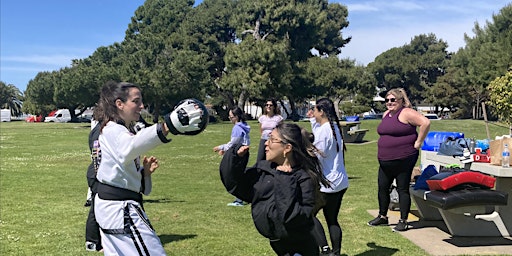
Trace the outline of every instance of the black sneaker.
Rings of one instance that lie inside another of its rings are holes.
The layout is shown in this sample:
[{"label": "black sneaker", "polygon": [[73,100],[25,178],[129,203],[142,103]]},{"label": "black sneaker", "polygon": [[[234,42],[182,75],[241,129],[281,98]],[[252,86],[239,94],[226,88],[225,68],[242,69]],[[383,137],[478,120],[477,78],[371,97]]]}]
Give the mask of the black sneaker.
[{"label": "black sneaker", "polygon": [[400,219],[396,226],[393,228],[393,232],[402,232],[408,230],[408,224],[406,220],[404,220]]},{"label": "black sneaker", "polygon": [[389,223],[387,218],[381,215],[379,215],[374,219],[368,222],[367,224],[370,226],[387,225]]},{"label": "black sneaker", "polygon": [[85,201],[87,202],[84,204],[84,207],[90,207],[92,204],[92,200],[89,199]]}]

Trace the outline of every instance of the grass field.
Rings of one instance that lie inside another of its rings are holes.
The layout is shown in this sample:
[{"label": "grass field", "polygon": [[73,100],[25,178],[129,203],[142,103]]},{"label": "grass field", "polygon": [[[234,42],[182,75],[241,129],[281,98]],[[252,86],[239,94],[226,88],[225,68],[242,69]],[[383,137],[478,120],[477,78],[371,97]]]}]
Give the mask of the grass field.
[{"label": "grass field", "polygon": [[[88,124],[28,123],[17,121],[0,124],[0,255],[90,255],[96,253],[86,252],[84,245],[85,221],[89,208],[84,207],[87,189],[86,170],[90,161],[88,149],[88,135],[90,128]],[[232,124],[227,123],[211,124],[202,134],[192,137],[176,136],[170,144],[161,146],[148,153],[159,158],[161,166],[153,176],[153,193],[145,198],[145,209],[169,255],[274,255],[266,239],[259,235],[253,226],[249,206],[239,207],[226,207],[234,198],[226,192],[219,179],[218,167],[221,157],[212,151],[213,147],[229,140]],[[366,222],[372,218],[366,210],[378,208],[376,193],[377,185],[376,130],[379,120],[363,120],[361,126],[370,130],[364,138],[369,142],[360,144],[349,144],[346,159],[347,170],[350,177],[350,187],[345,196],[339,218],[343,231],[343,254],[348,255],[380,256],[395,255],[427,255],[424,251],[399,234],[393,233],[389,227],[367,227]],[[432,122],[431,131],[451,131],[464,132],[466,137],[487,138],[484,122],[475,120],[442,120]],[[258,123],[251,121],[251,138],[253,145],[250,164],[254,163],[259,132]],[[489,125],[491,137],[509,133],[506,127]],[[299,125],[309,128],[309,122],[298,122]]]}]

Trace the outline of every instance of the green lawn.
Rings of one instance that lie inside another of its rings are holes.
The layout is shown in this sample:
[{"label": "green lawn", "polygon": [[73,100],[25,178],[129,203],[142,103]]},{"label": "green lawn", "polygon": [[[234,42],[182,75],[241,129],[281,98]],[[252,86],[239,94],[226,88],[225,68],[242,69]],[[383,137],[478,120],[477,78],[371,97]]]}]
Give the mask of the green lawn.
[{"label": "green lawn", "polygon": [[[88,142],[89,124],[28,123],[18,121],[0,124],[0,255],[92,255],[84,249],[85,220],[89,209],[83,206],[87,193],[86,170],[89,163]],[[159,158],[161,166],[153,176],[154,185],[152,195],[145,197],[145,209],[169,255],[274,255],[266,239],[259,235],[253,225],[249,207],[227,207],[226,203],[231,202],[234,198],[225,191],[219,179],[218,168],[221,157],[212,151],[213,147],[229,140],[232,124],[226,123],[212,124],[200,135],[189,137],[181,136],[173,137],[173,141],[149,152]],[[379,120],[363,120],[360,128],[370,129],[365,138],[369,143],[347,145],[346,161],[350,182],[350,188],[345,196],[339,218],[343,231],[343,254],[348,255],[427,255],[424,251],[399,234],[393,233],[389,227],[369,227],[365,224],[372,217],[367,213],[367,209],[377,209],[376,188],[377,163],[376,156],[376,130]],[[487,138],[484,121],[468,120],[442,120],[432,122],[431,131],[453,131],[464,132],[466,137]],[[254,163],[259,131],[258,124],[251,120],[253,149],[250,164]],[[489,125],[491,137],[508,133],[506,127]],[[298,122],[303,126],[309,128],[309,122]]]}]

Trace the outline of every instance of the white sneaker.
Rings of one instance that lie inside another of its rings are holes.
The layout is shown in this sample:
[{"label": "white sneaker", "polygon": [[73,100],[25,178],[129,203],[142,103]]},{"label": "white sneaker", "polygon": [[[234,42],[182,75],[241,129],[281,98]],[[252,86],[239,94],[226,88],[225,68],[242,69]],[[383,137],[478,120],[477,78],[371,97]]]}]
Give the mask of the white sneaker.
[{"label": "white sneaker", "polygon": [[226,206],[243,206],[245,205],[241,202],[235,201],[231,203],[226,204],[228,205]]},{"label": "white sneaker", "polygon": [[85,244],[86,250],[89,251],[96,251],[96,244],[92,242],[86,241]]}]

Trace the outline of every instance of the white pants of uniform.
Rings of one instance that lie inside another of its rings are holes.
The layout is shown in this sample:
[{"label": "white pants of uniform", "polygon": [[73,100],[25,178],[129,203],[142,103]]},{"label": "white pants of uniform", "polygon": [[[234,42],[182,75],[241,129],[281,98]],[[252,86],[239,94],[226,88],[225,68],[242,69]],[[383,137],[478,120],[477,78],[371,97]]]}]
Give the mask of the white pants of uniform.
[{"label": "white pants of uniform", "polygon": [[131,200],[123,201],[103,200],[96,195],[95,202],[95,217],[100,227],[102,243],[105,255],[145,255],[143,256],[153,255],[158,256],[166,254],[159,238],[151,225],[147,216],[140,206],[138,202]]}]

